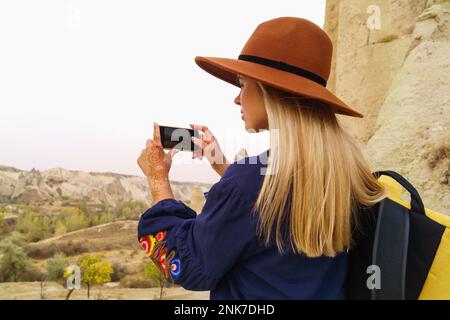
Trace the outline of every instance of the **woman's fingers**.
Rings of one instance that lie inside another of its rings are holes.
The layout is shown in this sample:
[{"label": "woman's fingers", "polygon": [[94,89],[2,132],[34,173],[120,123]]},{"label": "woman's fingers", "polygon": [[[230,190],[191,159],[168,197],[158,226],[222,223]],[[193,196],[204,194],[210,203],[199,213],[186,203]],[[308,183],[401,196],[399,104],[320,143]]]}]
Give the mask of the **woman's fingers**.
[{"label": "woman's fingers", "polygon": [[159,145],[161,145],[160,133],[159,129],[159,125],[155,122],[154,121],[154,125],[153,140]]},{"label": "woman's fingers", "polygon": [[204,139],[209,142],[213,140],[214,138],[213,134],[212,133],[207,126],[203,126],[202,129],[203,134],[204,132]]},{"label": "woman's fingers", "polygon": [[196,124],[190,124],[190,125],[194,130],[196,129],[200,130],[200,133],[203,141],[210,142],[214,140],[214,137],[212,133],[207,126]]},{"label": "woman's fingers", "polygon": [[207,130],[209,130],[207,126],[198,124],[191,124],[189,125],[193,128],[196,128],[204,132]]},{"label": "woman's fingers", "polygon": [[202,131],[202,127],[204,126],[197,124],[188,124],[190,125],[192,129]]},{"label": "woman's fingers", "polygon": [[203,151],[204,146],[203,145],[201,140],[195,137],[192,137],[193,144],[199,147],[198,150],[194,150],[196,149],[194,148],[192,156],[192,159],[196,158],[201,159],[202,159]]},{"label": "woman's fingers", "polygon": [[189,124],[192,128],[196,128],[200,130],[202,130],[203,126],[204,128],[205,126],[198,124]]},{"label": "woman's fingers", "polygon": [[208,127],[207,126],[203,126],[202,129],[203,132],[206,133],[210,133],[210,131]]},{"label": "woman's fingers", "polygon": [[206,133],[206,131],[209,131],[208,127],[203,125],[197,124],[190,124],[191,128],[200,130],[201,132]]},{"label": "woman's fingers", "polygon": [[137,163],[140,164],[142,158],[146,150],[147,149],[143,149],[141,152],[141,153],[137,160]]},{"label": "woman's fingers", "polygon": [[194,137],[192,137],[192,140],[194,144],[198,146],[202,149],[206,148],[208,144],[208,141]]},{"label": "woman's fingers", "polygon": [[213,140],[214,138],[213,134],[212,133],[207,126],[195,124],[191,125],[192,128],[195,128],[199,130],[199,134],[202,139],[209,142]]},{"label": "woman's fingers", "polygon": [[193,159],[197,158],[201,159],[203,156],[205,152],[204,150],[213,142],[214,142],[215,138],[214,136],[207,126],[196,124],[190,124],[191,128],[195,129],[199,129],[200,134],[200,138],[195,137],[191,138],[195,145],[199,146],[200,150],[199,149],[199,154],[201,151],[201,156],[194,156],[194,151],[193,154]]},{"label": "woman's fingers", "polygon": [[174,148],[170,150],[169,154],[171,159],[174,159],[172,158],[176,155],[175,154],[179,152],[179,150]]}]

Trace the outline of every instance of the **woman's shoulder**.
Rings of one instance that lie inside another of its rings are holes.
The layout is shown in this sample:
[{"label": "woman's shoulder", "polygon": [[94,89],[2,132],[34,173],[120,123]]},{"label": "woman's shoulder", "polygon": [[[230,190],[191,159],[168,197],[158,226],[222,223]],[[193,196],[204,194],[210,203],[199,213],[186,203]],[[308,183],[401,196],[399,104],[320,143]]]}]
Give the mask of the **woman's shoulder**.
[{"label": "woman's shoulder", "polygon": [[268,157],[268,151],[264,152],[254,156],[247,156],[235,161],[229,165],[222,178],[227,178],[239,176],[243,174],[254,174],[260,172],[262,167],[267,167]]},{"label": "woman's shoulder", "polygon": [[264,153],[254,156],[247,156],[235,161],[231,163],[218,183],[225,184],[230,184],[234,186],[247,196],[254,197],[259,190],[264,177],[267,164],[267,160],[264,156]]}]

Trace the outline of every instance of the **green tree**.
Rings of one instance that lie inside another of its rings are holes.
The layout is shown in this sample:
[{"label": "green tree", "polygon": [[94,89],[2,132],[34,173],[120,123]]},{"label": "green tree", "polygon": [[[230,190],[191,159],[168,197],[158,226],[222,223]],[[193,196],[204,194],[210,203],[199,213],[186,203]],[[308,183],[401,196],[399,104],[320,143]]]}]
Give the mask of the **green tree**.
[{"label": "green tree", "polygon": [[89,213],[88,206],[86,200],[82,200],[79,204],[78,206],[79,210],[85,213]]},{"label": "green tree", "polygon": [[64,234],[67,232],[67,228],[63,221],[59,220],[54,223],[54,235],[56,236]]},{"label": "green tree", "polygon": [[113,220],[110,214],[108,213],[104,214],[102,214],[99,219],[98,222],[98,224],[105,224],[113,221]]},{"label": "green tree", "polygon": [[122,216],[127,218],[128,220],[132,215],[132,209],[129,207],[124,207],[122,210]]},{"label": "green tree", "polygon": [[17,281],[22,281],[24,273],[31,268],[31,264],[29,258],[20,245],[23,243],[23,238],[15,232],[0,242],[0,281],[4,282]]},{"label": "green tree", "polygon": [[56,253],[54,256],[47,261],[47,279],[49,280],[56,281],[63,280],[64,278],[64,273],[68,265],[68,261],[65,254],[63,253]]},{"label": "green tree", "polygon": [[81,271],[81,281],[86,284],[88,289],[87,294],[89,300],[90,294],[90,287],[94,285],[109,282],[111,281],[111,274],[113,270],[110,263],[102,260],[104,255],[100,255],[84,254],[80,259],[78,263]]},{"label": "green tree", "polygon": [[123,217],[129,219],[139,219],[140,215],[148,208],[148,206],[145,202],[138,200],[131,200],[129,201],[122,201],[118,202],[116,206],[114,211],[115,215],[116,218]]},{"label": "green tree", "polygon": [[92,226],[90,227],[95,226],[100,224],[100,217],[96,214],[92,214],[94,215],[91,215],[89,225]]},{"label": "green tree", "polygon": [[50,224],[50,219],[46,216],[41,216],[37,211],[33,211],[31,207],[25,207],[24,211],[19,217],[16,225],[15,230],[25,235],[27,241],[38,241],[42,239],[46,238],[52,235]]},{"label": "green tree", "polygon": [[62,209],[61,216],[65,223],[64,223],[67,229],[67,232],[73,231],[81,229],[88,227],[89,223],[87,214],[79,209],[80,208],[70,207],[66,207]]},{"label": "green tree", "polygon": [[155,281],[159,284],[160,292],[160,297],[159,297],[161,300],[164,294],[164,287],[166,282],[166,278],[165,277],[161,272],[155,265],[153,262],[144,262],[143,267],[143,273],[145,278],[150,280]]},{"label": "green tree", "polygon": [[9,214],[13,211],[9,208],[5,207],[1,207],[0,210],[0,214]]}]

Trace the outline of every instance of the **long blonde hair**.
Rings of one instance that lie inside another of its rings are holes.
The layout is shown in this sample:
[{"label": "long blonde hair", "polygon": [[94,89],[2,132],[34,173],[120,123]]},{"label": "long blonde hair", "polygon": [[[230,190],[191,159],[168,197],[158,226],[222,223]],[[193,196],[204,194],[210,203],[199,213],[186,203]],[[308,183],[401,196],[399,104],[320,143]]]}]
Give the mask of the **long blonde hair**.
[{"label": "long blonde hair", "polygon": [[387,197],[387,191],[372,174],[370,168],[354,138],[341,126],[335,114],[329,106],[319,101],[293,95],[257,82],[262,94],[268,117],[269,130],[279,129],[276,139],[271,133],[270,149],[267,170],[276,174],[266,174],[253,210],[259,217],[258,233],[268,245],[274,232],[279,253],[283,253],[288,240],[295,253],[302,253],[309,257],[334,256],[352,245],[352,231],[358,222],[357,216],[362,208],[367,208]]}]

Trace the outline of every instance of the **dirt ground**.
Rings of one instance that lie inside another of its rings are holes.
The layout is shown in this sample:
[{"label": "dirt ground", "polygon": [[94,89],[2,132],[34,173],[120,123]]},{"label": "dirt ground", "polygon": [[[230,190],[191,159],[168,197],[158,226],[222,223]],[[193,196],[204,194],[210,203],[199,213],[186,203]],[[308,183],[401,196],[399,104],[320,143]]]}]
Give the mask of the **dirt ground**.
[{"label": "dirt ground", "polygon": [[[43,299],[41,296],[41,282],[10,282],[8,283],[0,283],[0,300],[61,300],[65,299],[68,291],[61,285],[55,282],[46,282],[43,291]],[[127,288],[122,288],[118,287],[113,283],[108,285],[98,286],[90,289],[90,300],[152,300],[159,299],[160,288],[154,288],[137,289]],[[186,300],[209,300],[209,291],[189,291],[179,287],[165,288],[163,299]],[[75,290],[71,295],[70,300],[87,300],[87,288],[82,288],[79,290]]]}]

